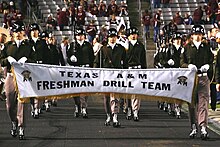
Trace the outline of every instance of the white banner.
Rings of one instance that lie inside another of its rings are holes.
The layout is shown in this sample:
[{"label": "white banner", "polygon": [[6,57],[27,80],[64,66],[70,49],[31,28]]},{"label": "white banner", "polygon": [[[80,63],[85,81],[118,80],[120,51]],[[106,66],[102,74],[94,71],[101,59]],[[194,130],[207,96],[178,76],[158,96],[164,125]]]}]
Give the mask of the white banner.
[{"label": "white banner", "polygon": [[86,94],[103,93],[128,94],[127,95],[135,94],[141,97],[145,97],[166,98],[177,99],[182,100],[187,102],[191,102],[194,86],[196,73],[187,69],[178,68],[172,69],[108,69],[88,68],[84,68],[68,66],[58,66],[48,65],[34,64],[26,63],[22,65],[15,63],[13,66],[13,71],[16,77],[16,81],[19,94],[19,98],[40,97],[62,96],[78,94],[82,93]]}]

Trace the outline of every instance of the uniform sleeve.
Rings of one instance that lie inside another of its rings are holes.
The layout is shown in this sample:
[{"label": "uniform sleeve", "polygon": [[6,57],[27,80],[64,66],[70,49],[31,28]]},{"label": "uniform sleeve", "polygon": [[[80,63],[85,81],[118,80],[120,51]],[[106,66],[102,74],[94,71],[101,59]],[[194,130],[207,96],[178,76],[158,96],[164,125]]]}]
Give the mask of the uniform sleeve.
[{"label": "uniform sleeve", "polygon": [[185,68],[189,67],[188,66],[187,57],[187,47],[183,47],[185,48],[182,48],[180,56],[180,67]]},{"label": "uniform sleeve", "polygon": [[141,57],[140,61],[141,59],[141,67],[142,69],[146,69],[147,67],[147,62],[146,55],[146,51],[144,45],[142,45],[142,50]]},{"label": "uniform sleeve", "polygon": [[10,63],[8,61],[7,56],[8,58],[7,51],[7,45],[5,45],[5,46],[1,52],[0,57],[0,62],[2,67],[9,66],[10,66]]},{"label": "uniform sleeve", "polygon": [[220,84],[220,52],[218,51],[216,65],[216,69],[215,78],[217,79],[215,79],[218,84]]}]

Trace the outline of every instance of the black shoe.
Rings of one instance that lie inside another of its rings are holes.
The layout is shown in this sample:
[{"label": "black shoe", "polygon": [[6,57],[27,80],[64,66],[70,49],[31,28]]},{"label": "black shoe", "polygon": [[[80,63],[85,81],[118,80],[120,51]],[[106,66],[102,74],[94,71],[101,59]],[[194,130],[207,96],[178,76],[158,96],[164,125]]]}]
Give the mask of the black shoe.
[{"label": "black shoe", "polygon": [[11,137],[16,137],[17,135],[17,122],[12,122],[12,128],[10,132],[10,134],[13,136]]},{"label": "black shoe", "polygon": [[19,129],[19,140],[24,140],[24,130],[21,126]]},{"label": "black shoe", "polygon": [[75,112],[74,115],[74,117],[78,118],[79,117],[79,113],[77,112]]},{"label": "black shoe", "polygon": [[139,121],[139,118],[138,117],[134,117],[133,120],[135,121]]},{"label": "black shoe", "polygon": [[127,121],[128,120],[131,120],[131,116],[126,116]]},{"label": "black shoe", "polygon": [[204,134],[202,132],[201,137],[202,140],[207,140],[209,137],[208,133]]},{"label": "black shoe", "polygon": [[193,138],[192,139],[196,137],[197,135],[197,130],[191,130],[190,135],[189,133],[189,138]]},{"label": "black shoe", "polygon": [[122,125],[118,122],[113,122],[113,127],[117,128],[121,126]]},{"label": "black shoe", "polygon": [[88,115],[85,113],[83,113],[82,116],[84,118],[88,118]]},{"label": "black shoe", "polygon": [[105,121],[104,125],[106,126],[110,126],[110,124],[111,126],[110,121]]}]

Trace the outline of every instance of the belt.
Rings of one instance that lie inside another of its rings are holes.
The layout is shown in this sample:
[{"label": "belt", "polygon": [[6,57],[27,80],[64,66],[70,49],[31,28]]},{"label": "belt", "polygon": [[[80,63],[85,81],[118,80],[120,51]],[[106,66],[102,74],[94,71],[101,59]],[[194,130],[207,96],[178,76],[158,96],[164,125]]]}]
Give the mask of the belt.
[{"label": "belt", "polygon": [[139,66],[131,66],[127,68],[129,69],[140,69],[141,67],[141,65],[137,65]]},{"label": "belt", "polygon": [[207,73],[200,73],[202,74],[197,74],[198,77],[207,76]]},{"label": "belt", "polygon": [[86,65],[79,65],[79,67],[90,67],[90,65],[88,64],[84,64]]}]

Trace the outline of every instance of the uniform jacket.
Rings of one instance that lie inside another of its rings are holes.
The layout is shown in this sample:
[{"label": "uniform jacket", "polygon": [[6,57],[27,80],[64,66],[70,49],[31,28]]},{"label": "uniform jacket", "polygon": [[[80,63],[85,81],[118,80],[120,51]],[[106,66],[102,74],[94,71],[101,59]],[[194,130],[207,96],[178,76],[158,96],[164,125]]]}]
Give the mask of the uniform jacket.
[{"label": "uniform jacket", "polygon": [[113,49],[108,45],[102,46],[102,47],[99,52],[96,56],[94,63],[94,67],[97,68],[99,67],[104,68],[119,68],[117,69],[127,68],[128,66],[126,60],[126,53],[125,48],[121,45],[116,43],[116,44]]},{"label": "uniform jacket", "polygon": [[141,42],[137,41],[134,45],[134,47],[129,41],[129,47],[127,51],[126,50],[127,56],[126,55],[127,59],[128,66],[136,66],[141,65],[141,68],[144,69],[147,67],[146,62],[146,53],[145,48],[143,44]]},{"label": "uniform jacket", "polygon": [[197,49],[193,42],[189,42],[184,48],[184,51],[181,52],[180,64],[182,68],[183,67],[187,68],[189,64],[193,64],[196,65],[197,69],[200,69],[202,65],[209,64],[210,68],[208,69],[212,69],[213,61],[214,57],[210,49],[210,45],[205,42],[202,42],[199,47],[199,49]]},{"label": "uniform jacket", "polygon": [[32,62],[32,63],[36,62],[36,54],[28,40],[23,40],[18,48],[16,43],[12,41],[10,41],[6,43],[4,48],[1,52],[0,57],[0,62],[2,67],[7,67],[8,72],[10,72],[11,66],[9,62],[8,61],[7,57],[10,56],[14,58],[14,59],[18,61],[20,58],[25,57],[27,58],[27,61],[25,62]]},{"label": "uniform jacket", "polygon": [[[69,51],[68,49],[67,52],[67,61],[69,64],[70,65],[77,66],[89,64],[90,67],[93,67],[93,63],[95,56],[94,58],[94,53],[93,48],[89,42],[85,41],[84,42],[82,45],[82,47],[79,43],[75,42],[72,42],[70,45]],[[70,58],[72,55],[76,56],[77,60],[77,62],[72,62],[71,63]]]}]

